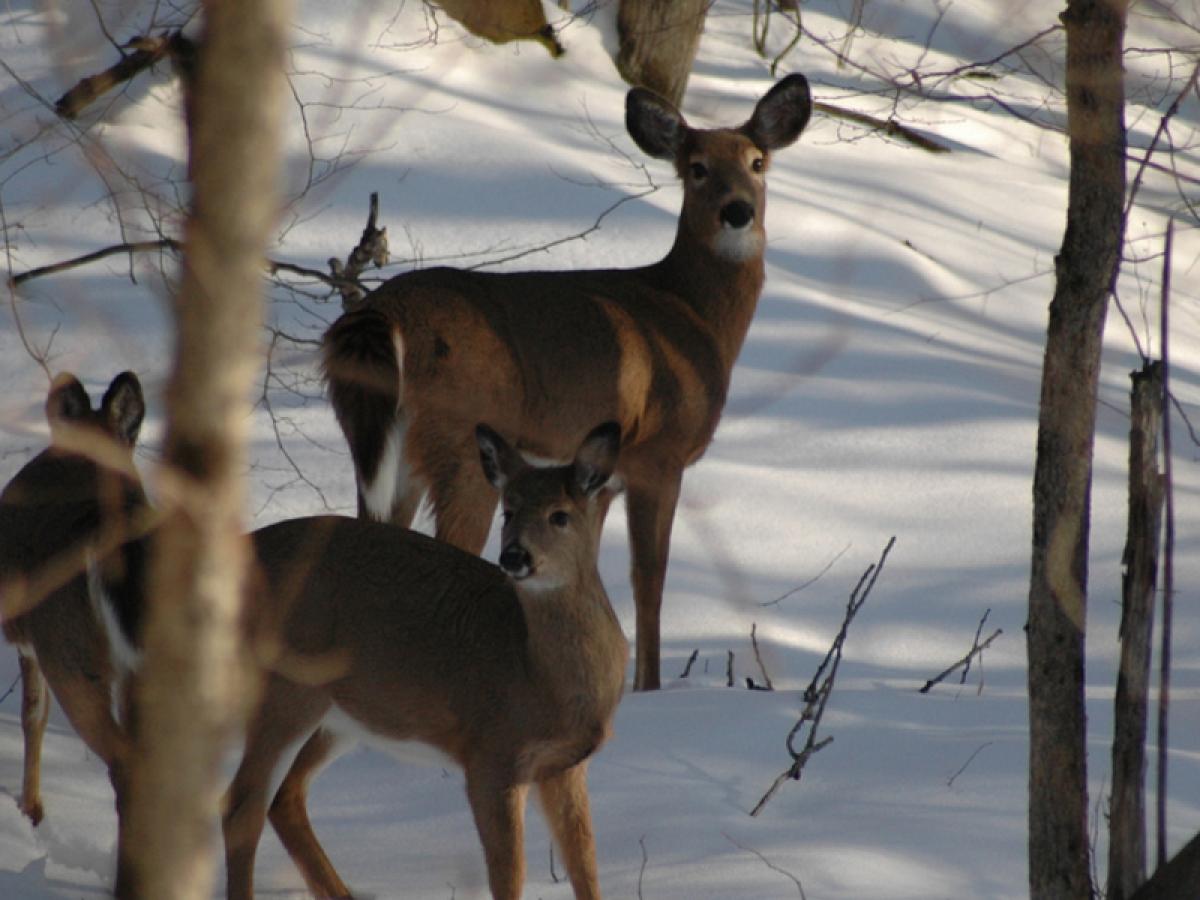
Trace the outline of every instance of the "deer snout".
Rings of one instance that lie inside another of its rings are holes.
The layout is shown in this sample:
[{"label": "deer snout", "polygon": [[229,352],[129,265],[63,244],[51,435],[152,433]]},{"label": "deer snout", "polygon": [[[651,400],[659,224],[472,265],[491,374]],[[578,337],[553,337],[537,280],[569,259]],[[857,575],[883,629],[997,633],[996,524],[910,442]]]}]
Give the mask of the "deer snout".
[{"label": "deer snout", "polygon": [[755,211],[751,203],[744,200],[734,200],[722,207],[719,215],[722,225],[735,229],[743,229],[754,221]]},{"label": "deer snout", "polygon": [[523,578],[530,574],[532,569],[532,558],[529,552],[518,543],[513,542],[502,549],[499,559],[499,563],[502,569],[509,575],[515,578]]}]

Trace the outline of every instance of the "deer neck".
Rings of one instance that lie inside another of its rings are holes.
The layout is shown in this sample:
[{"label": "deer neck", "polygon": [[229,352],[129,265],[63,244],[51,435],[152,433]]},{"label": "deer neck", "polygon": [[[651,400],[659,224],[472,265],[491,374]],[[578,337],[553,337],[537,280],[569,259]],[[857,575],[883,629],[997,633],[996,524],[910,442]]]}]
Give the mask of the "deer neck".
[{"label": "deer neck", "polygon": [[621,692],[628,653],[628,644],[595,568],[567,586],[538,590],[516,586],[527,624],[529,656],[537,677],[543,683],[552,685],[555,693],[580,713],[580,703],[593,706],[595,715],[605,717],[616,704]]},{"label": "deer neck", "polygon": [[[720,256],[690,232],[682,220],[672,249],[659,265],[662,282],[665,288],[683,297],[700,318],[708,325],[721,353],[727,374],[731,371],[751,323],[765,278],[763,255],[761,251],[739,259]],[[765,244],[765,234],[760,232],[760,247]]]}]

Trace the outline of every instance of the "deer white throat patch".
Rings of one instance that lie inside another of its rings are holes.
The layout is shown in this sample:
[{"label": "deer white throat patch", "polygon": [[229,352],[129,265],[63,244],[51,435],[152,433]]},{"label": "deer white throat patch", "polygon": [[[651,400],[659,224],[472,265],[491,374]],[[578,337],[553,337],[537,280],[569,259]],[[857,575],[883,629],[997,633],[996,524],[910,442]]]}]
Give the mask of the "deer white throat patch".
[{"label": "deer white throat patch", "polygon": [[714,237],[713,250],[716,255],[730,262],[743,262],[760,255],[763,249],[763,238],[761,232],[749,226],[738,229],[724,224]]}]

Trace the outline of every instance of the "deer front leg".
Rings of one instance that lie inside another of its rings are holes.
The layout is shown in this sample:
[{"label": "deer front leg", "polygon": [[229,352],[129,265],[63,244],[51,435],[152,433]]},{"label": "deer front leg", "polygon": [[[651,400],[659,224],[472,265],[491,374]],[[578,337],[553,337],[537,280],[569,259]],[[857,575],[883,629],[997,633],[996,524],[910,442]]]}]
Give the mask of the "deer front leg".
[{"label": "deer front leg", "polygon": [[661,473],[656,480],[641,480],[629,486],[626,502],[630,546],[633,590],[636,610],[636,639],[634,691],[658,690],[660,686],[660,617],[672,526],[681,484],[682,471]]},{"label": "deer front leg", "polygon": [[276,678],[263,694],[259,712],[248,728],[242,760],[225,796],[222,823],[226,861],[227,900],[254,900],[254,867],[257,848],[267,816],[272,776],[288,748],[307,735],[311,737],[329,706],[329,701],[315,692],[307,693]]},{"label": "deer front leg", "polygon": [[479,764],[468,768],[466,782],[468,798],[483,848],[493,900],[520,900],[525,875],[524,842],[524,814],[527,786],[512,783],[511,772],[494,770],[492,761],[482,760]]},{"label": "deer front leg", "polygon": [[337,743],[336,734],[319,727],[301,748],[271,803],[268,816],[283,845],[300,871],[314,896],[324,898],[350,898],[350,892],[337,873],[313,831],[306,807],[308,788],[312,780],[333,758]]},{"label": "deer front leg", "polygon": [[21,718],[24,748],[22,793],[19,804],[21,810],[36,827],[42,819],[44,812],[40,791],[40,767],[43,739],[50,706],[46,683],[35,657],[20,653],[19,660],[22,688]]},{"label": "deer front leg", "polygon": [[601,896],[599,886],[593,833],[586,779],[587,765],[584,761],[562,772],[537,782],[542,808],[555,841],[563,857],[572,885],[576,900],[600,900]]}]

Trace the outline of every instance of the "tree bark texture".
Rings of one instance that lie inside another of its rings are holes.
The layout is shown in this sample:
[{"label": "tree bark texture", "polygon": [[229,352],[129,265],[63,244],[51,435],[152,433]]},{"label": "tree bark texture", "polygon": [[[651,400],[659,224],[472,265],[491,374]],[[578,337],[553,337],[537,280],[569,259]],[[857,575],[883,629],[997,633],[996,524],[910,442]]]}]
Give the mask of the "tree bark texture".
[{"label": "tree bark texture", "polygon": [[249,553],[243,534],[245,441],[253,382],[259,362],[262,314],[262,261],[277,212],[285,36],[290,4],[282,0],[205,0],[205,23],[194,95],[190,99],[190,173],[193,184],[192,211],[186,226],[183,270],[176,306],[176,356],[167,391],[167,431],[159,484],[163,510],[151,561],[144,664],[138,690],[128,840],[119,859],[117,893],[120,898],[209,898],[212,886],[213,841],[219,813],[221,755],[252,694],[239,622]]},{"label": "tree bark texture", "polygon": [[681,103],[703,30],[709,0],[620,0],[618,12],[618,29],[619,47],[616,62],[619,73],[629,84],[651,89],[678,107]]},{"label": "tree bark texture", "polygon": [[1107,900],[1127,900],[1142,883],[1146,875],[1146,829],[1144,791],[1146,765],[1145,744],[1148,724],[1151,645],[1164,489],[1157,459],[1163,395],[1162,363],[1152,362],[1132,373],[1128,529],[1124,554],[1123,603],[1120,633],[1121,651],[1115,701],[1107,888]]},{"label": "tree bark texture", "polygon": [[1030,734],[1029,829],[1029,875],[1032,900],[1089,900],[1092,896],[1087,822],[1086,721],[1084,702],[1087,566],[1092,460],[1101,345],[1108,299],[1118,268],[1123,234],[1124,148],[1122,47],[1127,0],[1069,0],[1063,16],[1067,37],[1066,86],[1071,167],[1066,228],[1056,267],[1056,288],[1050,307],[1042,381],[1034,488],[1033,540],[1027,637]]}]

